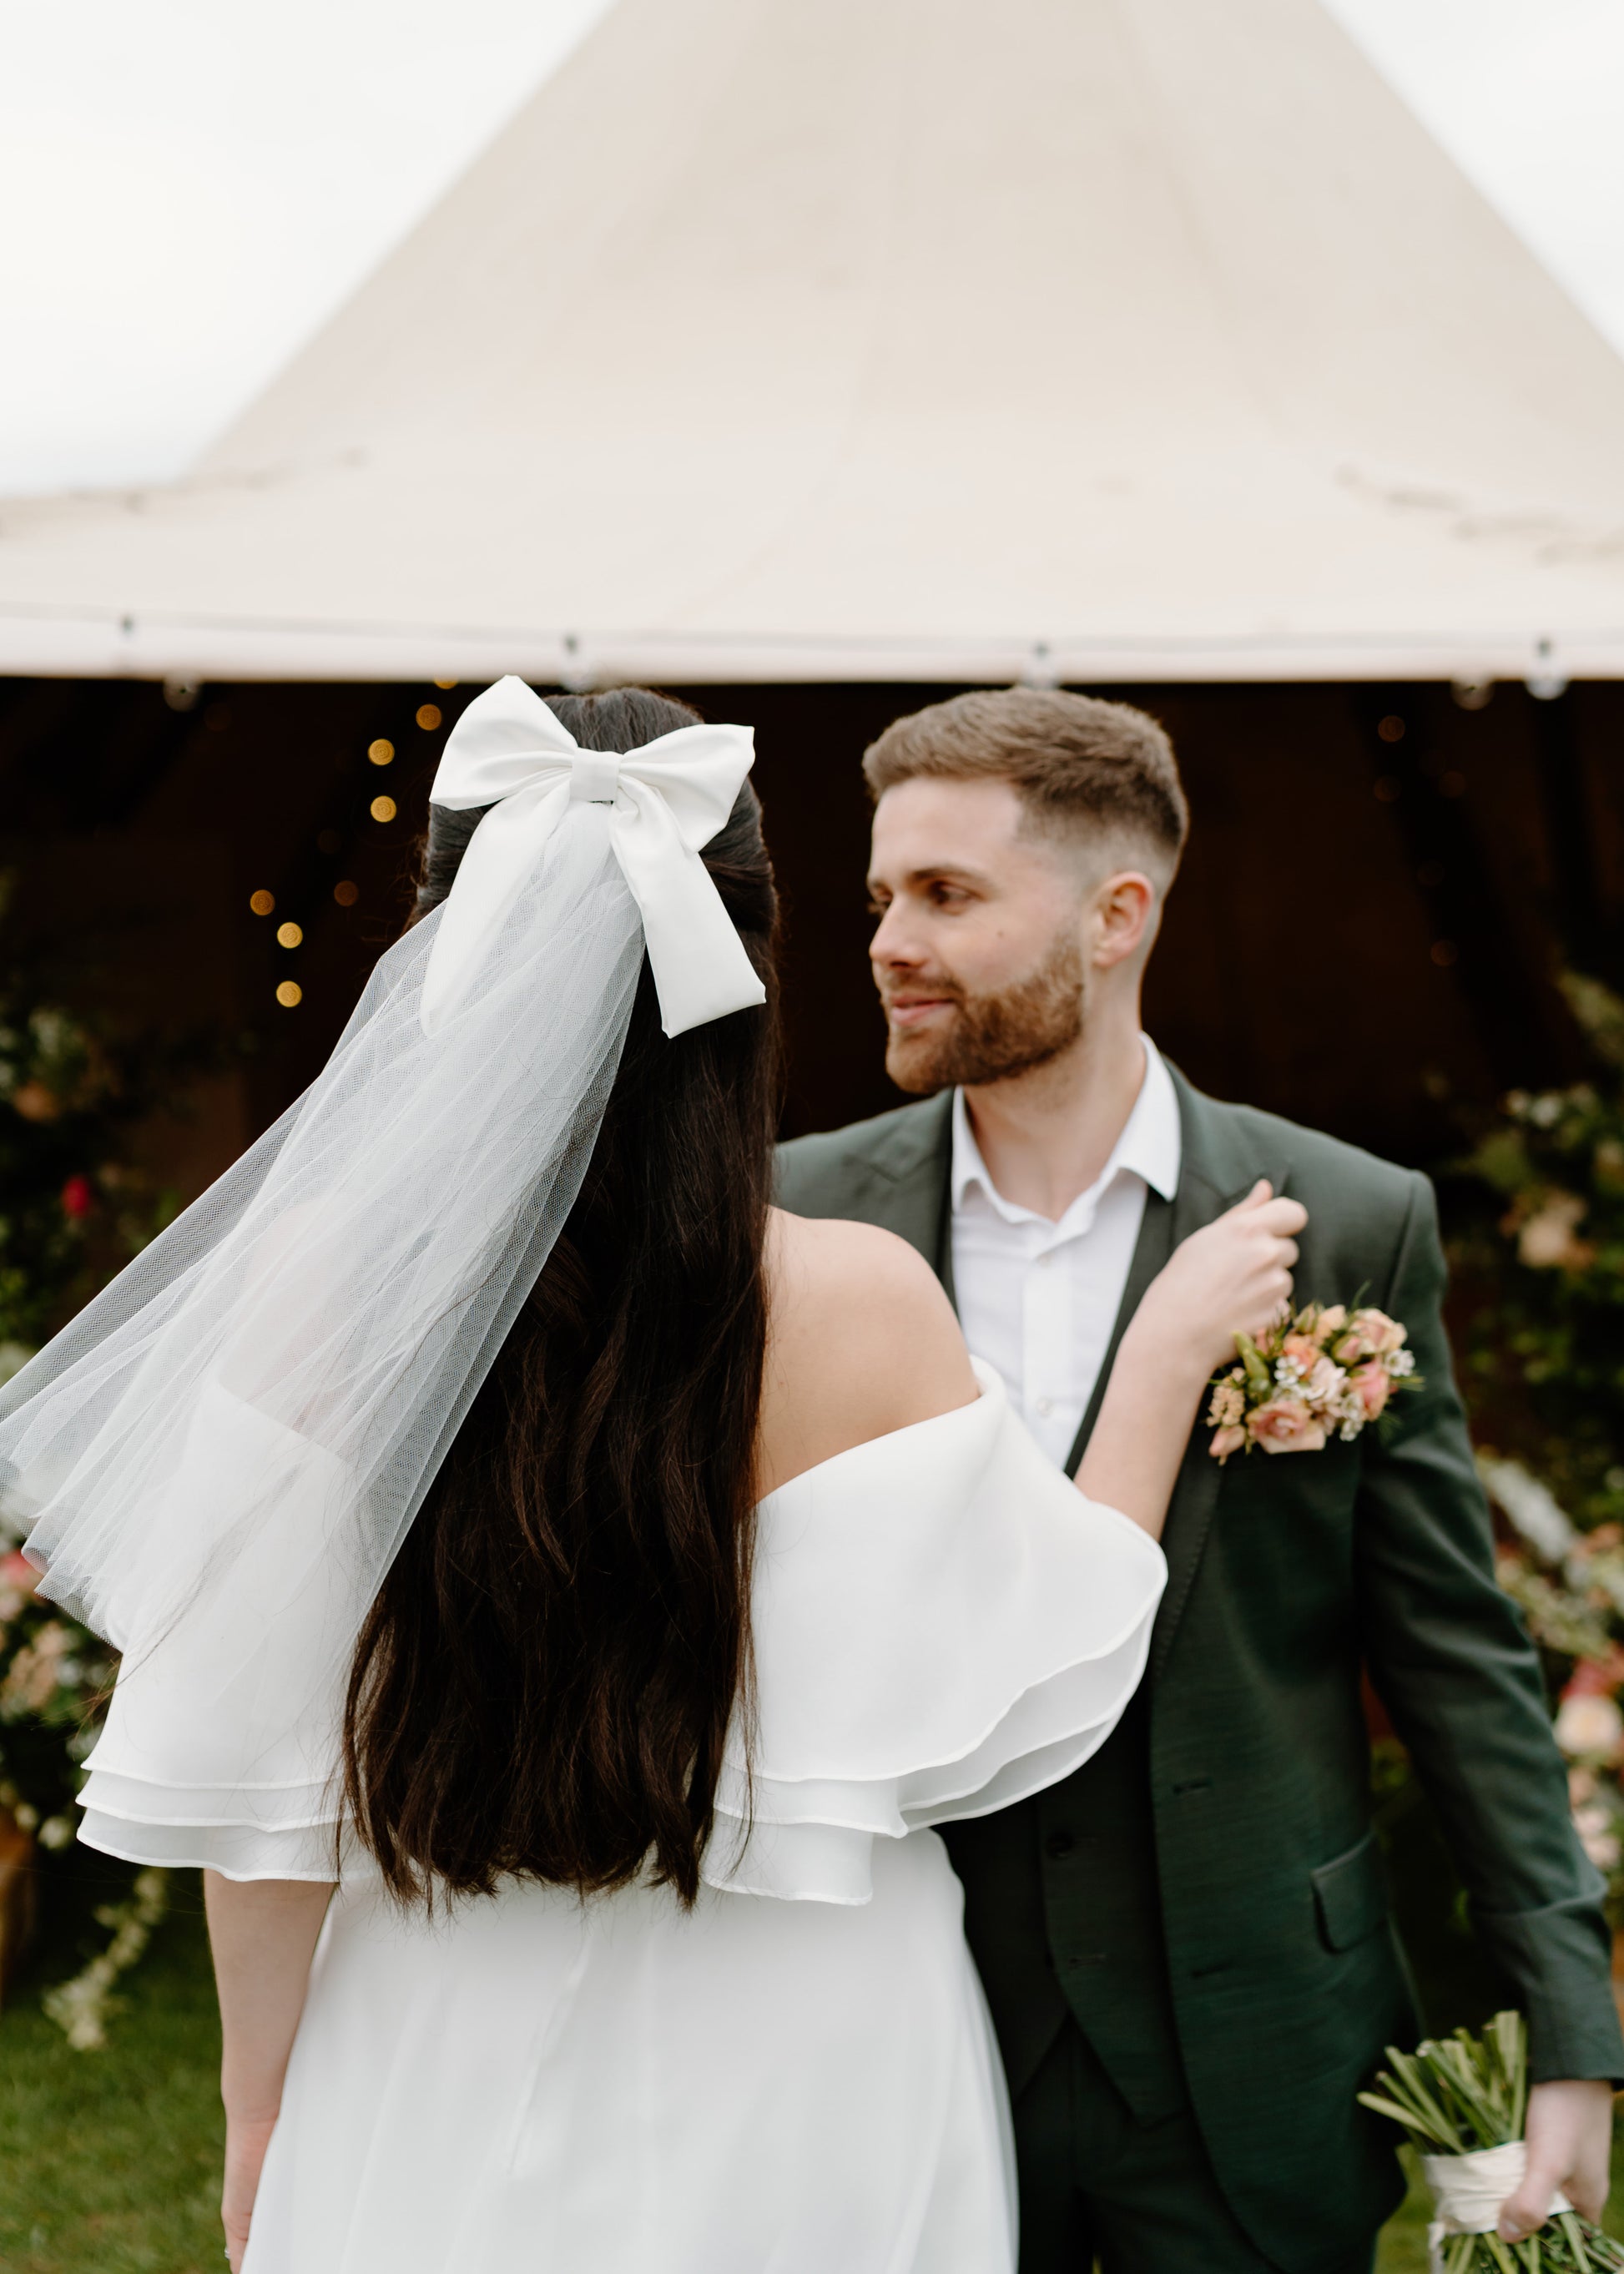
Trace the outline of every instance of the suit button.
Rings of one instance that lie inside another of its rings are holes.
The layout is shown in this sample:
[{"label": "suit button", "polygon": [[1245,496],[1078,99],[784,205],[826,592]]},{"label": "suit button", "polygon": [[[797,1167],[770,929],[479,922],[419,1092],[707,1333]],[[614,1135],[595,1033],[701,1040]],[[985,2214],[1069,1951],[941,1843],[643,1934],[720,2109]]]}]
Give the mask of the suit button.
[{"label": "suit button", "polygon": [[1075,1842],[1072,1834],[1068,1830],[1057,1829],[1049,1834],[1045,1841],[1046,1853],[1052,1859],[1060,1860],[1072,1853]]}]

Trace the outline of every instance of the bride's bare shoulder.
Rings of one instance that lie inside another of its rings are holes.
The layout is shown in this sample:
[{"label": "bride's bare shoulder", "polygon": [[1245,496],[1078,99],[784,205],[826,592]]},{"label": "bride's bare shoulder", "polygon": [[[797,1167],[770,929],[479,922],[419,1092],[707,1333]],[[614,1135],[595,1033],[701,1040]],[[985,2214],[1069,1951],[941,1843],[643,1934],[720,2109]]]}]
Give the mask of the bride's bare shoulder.
[{"label": "bride's bare shoulder", "polygon": [[763,1492],[846,1449],[949,1411],[974,1399],[976,1385],[956,1317],[933,1271],[907,1243],[880,1228],[846,1220],[804,1219],[772,1210],[767,1249],[771,1336],[762,1416]]}]

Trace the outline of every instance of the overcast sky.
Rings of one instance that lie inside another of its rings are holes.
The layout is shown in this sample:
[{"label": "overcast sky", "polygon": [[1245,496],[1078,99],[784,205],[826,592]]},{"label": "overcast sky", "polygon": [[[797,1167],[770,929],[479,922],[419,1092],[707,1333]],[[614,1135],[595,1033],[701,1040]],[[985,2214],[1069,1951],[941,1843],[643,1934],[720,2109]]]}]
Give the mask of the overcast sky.
[{"label": "overcast sky", "polygon": [[[604,10],[607,0],[0,0],[0,493],[162,478],[182,470],[420,216]],[[1624,0],[1325,0],[1415,109],[1616,345],[1624,342]]]}]

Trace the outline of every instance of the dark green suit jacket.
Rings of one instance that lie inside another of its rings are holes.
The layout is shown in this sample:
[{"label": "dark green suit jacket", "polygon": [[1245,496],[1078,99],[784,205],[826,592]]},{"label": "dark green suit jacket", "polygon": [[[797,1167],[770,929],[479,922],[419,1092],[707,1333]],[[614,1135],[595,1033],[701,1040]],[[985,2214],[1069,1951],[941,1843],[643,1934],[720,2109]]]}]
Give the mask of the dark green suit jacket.
[{"label": "dark green suit jacket", "polygon": [[[1471,1898],[1477,1930],[1528,2012],[1535,2077],[1624,2078],[1599,1878],[1576,1844],[1536,1658],[1515,1609],[1494,1582],[1491,1536],[1441,1324],[1444,1265],[1428,1180],[1310,1130],[1203,1096],[1175,1073],[1184,1140],[1179,1187],[1171,1204],[1150,1193],[1116,1336],[1172,1247],[1267,1175],[1310,1211],[1295,1278],[1299,1301],[1368,1299],[1406,1323],[1425,1389],[1395,1401],[1391,1422],[1318,1453],[1211,1460],[1204,1426],[1194,1432],[1165,1525],[1169,1578],[1140,1699],[1100,1757],[1052,1791],[948,1834],[966,1896],[966,1924],[1016,2095],[1071,2013],[1138,2113],[1150,2120],[1188,2095],[1228,2201],[1259,2249],[1290,2274],[1336,2258],[1388,2215],[1401,2190],[1388,2134],[1354,2101],[1387,2042],[1415,2031],[1372,1830],[1362,1663],[1413,1757]],[[780,1150],[780,1202],[801,1215],[867,1220],[907,1239],[951,1287],[951,1097],[945,1095],[841,1131],[793,1141]],[[1109,1355],[1071,1464],[1093,1427]]]}]

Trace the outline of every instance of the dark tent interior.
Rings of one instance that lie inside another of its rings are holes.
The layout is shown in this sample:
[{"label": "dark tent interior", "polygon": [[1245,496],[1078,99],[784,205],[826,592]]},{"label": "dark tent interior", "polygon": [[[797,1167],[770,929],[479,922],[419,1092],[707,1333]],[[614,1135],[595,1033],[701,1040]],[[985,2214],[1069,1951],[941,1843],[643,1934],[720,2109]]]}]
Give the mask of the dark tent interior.
[{"label": "dark tent interior", "polygon": [[[1152,968],[1147,1023],[1192,1079],[1415,1163],[1437,1163],[1457,1143],[1461,1109],[1519,1086],[1575,1078],[1582,1060],[1552,975],[1562,963],[1617,979],[1624,902],[1624,688],[1608,682],[1538,700],[1521,686],[1170,686],[1099,690],[1150,709],[1173,734],[1193,808],[1192,840]],[[13,680],[0,684],[1,858],[12,877],[12,936],[47,943],[79,991],[117,1019],[206,1030],[219,1037],[218,1065],[181,1127],[162,1134],[166,1174],[193,1191],[295,1097],[330,1049],[372,960],[401,922],[411,850],[444,735],[473,688]],[[768,834],[786,899],[786,1133],[837,1125],[901,1102],[883,1072],[881,1028],[866,964],[864,744],[891,719],[952,689],[869,684],[683,688],[707,716],[753,723]]]}]

